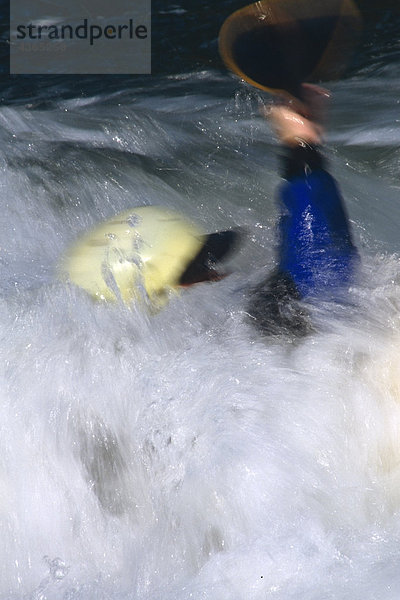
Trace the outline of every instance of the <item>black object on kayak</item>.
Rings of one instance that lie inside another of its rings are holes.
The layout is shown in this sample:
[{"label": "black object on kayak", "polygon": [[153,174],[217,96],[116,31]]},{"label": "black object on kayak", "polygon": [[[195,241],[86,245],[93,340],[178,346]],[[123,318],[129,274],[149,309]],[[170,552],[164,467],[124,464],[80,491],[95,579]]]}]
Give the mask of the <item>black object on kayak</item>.
[{"label": "black object on kayak", "polygon": [[222,279],[227,274],[218,272],[215,268],[219,262],[225,259],[237,248],[240,243],[242,238],[242,234],[239,229],[234,229],[213,233],[206,236],[206,240],[200,251],[189,264],[179,280],[179,285],[186,286],[205,281],[210,281]]}]

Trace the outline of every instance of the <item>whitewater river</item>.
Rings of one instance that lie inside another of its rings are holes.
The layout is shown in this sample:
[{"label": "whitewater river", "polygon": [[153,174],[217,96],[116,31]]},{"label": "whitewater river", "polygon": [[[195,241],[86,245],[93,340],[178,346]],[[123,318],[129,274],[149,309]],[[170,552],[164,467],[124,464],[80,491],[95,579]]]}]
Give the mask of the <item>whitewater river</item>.
[{"label": "whitewater river", "polygon": [[[332,171],[342,188],[364,265],[348,305],[311,306],[316,332],[298,343],[260,337],[245,315],[248,289],[274,267],[274,194],[279,181],[276,139],[257,111],[258,95],[224,73],[212,69],[144,79],[123,89],[45,100],[45,91],[28,100],[4,102],[0,108],[0,183],[2,202],[0,223],[0,600],[345,600],[398,600],[400,594],[400,100],[399,65],[392,63],[358,71],[349,79],[332,85],[331,117],[326,149]],[[239,254],[230,263],[232,275],[219,283],[194,286],[152,319],[132,307],[95,305],[84,293],[57,280],[57,264],[63,252],[83,230],[128,207],[155,204],[177,209],[196,221],[207,232],[240,224],[247,234]]]}]

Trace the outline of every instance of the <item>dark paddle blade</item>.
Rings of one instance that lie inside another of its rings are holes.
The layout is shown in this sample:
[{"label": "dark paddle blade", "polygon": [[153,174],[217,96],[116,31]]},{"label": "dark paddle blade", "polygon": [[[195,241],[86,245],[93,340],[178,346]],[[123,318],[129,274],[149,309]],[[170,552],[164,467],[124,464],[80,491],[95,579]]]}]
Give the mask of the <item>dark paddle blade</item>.
[{"label": "dark paddle blade", "polygon": [[227,18],[220,31],[219,46],[221,56],[228,68],[247,82],[270,93],[293,96],[301,99],[301,83],[306,82],[315,82],[336,79],[342,74],[361,32],[361,18],[352,0],[262,0],[237,11]]}]

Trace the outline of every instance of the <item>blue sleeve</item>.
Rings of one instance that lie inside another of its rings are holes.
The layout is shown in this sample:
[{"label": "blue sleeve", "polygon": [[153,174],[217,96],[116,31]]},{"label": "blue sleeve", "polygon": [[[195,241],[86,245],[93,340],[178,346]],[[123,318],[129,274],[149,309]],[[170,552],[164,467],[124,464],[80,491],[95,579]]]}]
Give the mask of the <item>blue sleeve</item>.
[{"label": "blue sleeve", "polygon": [[280,218],[278,227],[279,233],[278,259],[280,271],[290,274],[302,295],[318,294],[349,283],[353,275],[357,252],[352,240],[349,222],[339,190],[334,179],[322,167],[310,172],[305,168],[301,174],[295,174],[284,183],[279,191]]}]

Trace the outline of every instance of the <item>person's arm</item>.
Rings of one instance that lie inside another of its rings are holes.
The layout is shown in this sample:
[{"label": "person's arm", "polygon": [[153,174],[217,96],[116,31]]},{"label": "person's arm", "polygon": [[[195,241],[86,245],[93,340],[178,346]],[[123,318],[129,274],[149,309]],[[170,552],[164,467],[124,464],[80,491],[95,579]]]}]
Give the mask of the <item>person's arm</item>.
[{"label": "person's arm", "polygon": [[[325,168],[325,161],[320,151],[323,133],[322,123],[325,105],[329,95],[326,91],[308,84],[304,96],[310,99],[305,103],[296,102],[271,107],[268,115],[281,143],[282,149],[282,176],[286,181],[280,186],[278,196],[280,216],[278,224],[278,268],[290,274],[302,295],[324,288],[324,278],[328,280],[327,273],[333,274],[336,269],[338,280],[347,278],[346,272],[352,271],[351,263],[355,250],[352,241],[348,219],[340,193],[335,181]],[[320,270],[323,276],[316,275]]]}]

